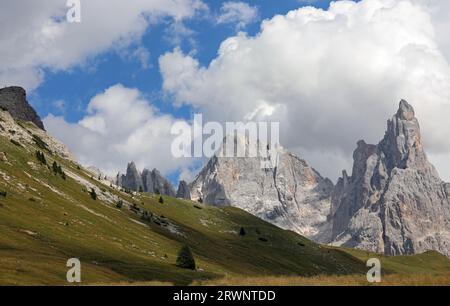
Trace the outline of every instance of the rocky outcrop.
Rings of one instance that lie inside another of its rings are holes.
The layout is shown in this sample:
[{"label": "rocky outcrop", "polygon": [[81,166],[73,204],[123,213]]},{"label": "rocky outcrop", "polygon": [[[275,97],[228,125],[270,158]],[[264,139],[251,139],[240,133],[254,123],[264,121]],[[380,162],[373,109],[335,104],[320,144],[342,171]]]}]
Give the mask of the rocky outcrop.
[{"label": "rocky outcrop", "polygon": [[126,174],[125,175],[121,175],[120,181],[118,185],[127,189],[129,189],[135,191],[144,191],[144,187],[141,175],[138,171],[134,162],[130,162],[127,166]]},{"label": "rocky outcrop", "polygon": [[179,184],[176,196],[178,198],[189,200],[191,199],[191,196],[188,184],[184,181],[183,180],[179,182]]},{"label": "rocky outcrop", "polygon": [[142,173],[139,172],[134,162],[130,162],[127,167],[126,175],[118,174],[117,177],[116,184],[124,188],[134,191],[146,192],[150,193],[161,194],[170,196],[175,197],[175,192],[173,187],[169,181],[162,176],[160,172],[156,169],[151,170],[144,169]]},{"label": "rocky outcrop", "polygon": [[450,208],[448,186],[440,179],[436,170],[428,161],[424,150],[418,121],[415,116],[413,108],[405,101],[401,101],[398,111],[388,123],[384,139],[377,145],[372,145],[359,141],[353,157],[354,161],[352,176],[350,177],[344,172],[333,191],[331,214],[332,229],[331,236],[333,244],[393,255],[421,253],[427,250],[436,250],[450,257]]},{"label": "rocky outcrop", "polygon": [[175,192],[173,187],[169,181],[162,176],[160,172],[156,168],[151,171],[145,168],[142,174],[142,179],[144,186],[144,192],[154,193],[158,194],[158,193],[170,196],[175,197]]},{"label": "rocky outcrop", "polygon": [[39,128],[33,124],[19,124],[8,111],[0,110],[0,136],[6,137],[6,138],[15,143],[23,145],[26,150],[31,154],[35,154],[36,147],[32,149],[30,145],[37,145],[39,149],[45,152],[50,152],[63,158],[68,160],[75,161],[74,157],[65,145],[47,133],[46,131]]},{"label": "rocky outcrop", "polygon": [[[235,206],[247,211],[282,228],[292,230],[317,241],[329,240],[330,228],[326,218],[330,211],[330,196],[334,186],[331,181],[323,177],[303,160],[288,152],[280,146],[274,150],[268,150],[268,146],[257,142],[253,142],[240,138],[235,139],[225,138],[222,148],[218,152],[234,141],[238,145],[245,147],[255,146],[259,157],[224,157],[219,154],[214,155],[190,185],[192,200],[201,200],[205,203],[217,206]],[[274,167],[263,167],[268,158],[270,163],[275,161]]]},{"label": "rocky outcrop", "polygon": [[0,89],[0,108],[9,112],[14,119],[33,122],[36,126],[43,130],[44,130],[44,126],[41,119],[37,114],[35,110],[31,107],[26,98],[26,92],[23,88],[19,87],[8,87]]}]

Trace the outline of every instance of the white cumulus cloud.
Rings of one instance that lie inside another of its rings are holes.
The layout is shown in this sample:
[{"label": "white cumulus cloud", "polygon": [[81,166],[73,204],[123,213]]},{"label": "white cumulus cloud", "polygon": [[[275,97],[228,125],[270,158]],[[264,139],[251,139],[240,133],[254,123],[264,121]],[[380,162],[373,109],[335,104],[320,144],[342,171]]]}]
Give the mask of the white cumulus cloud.
[{"label": "white cumulus cloud", "polygon": [[[170,134],[172,125],[180,121],[169,115],[161,114],[153,107],[149,101],[145,100],[139,90],[125,87],[119,84],[111,87],[92,98],[87,107],[88,115],[76,123],[67,123],[63,117],[48,116],[43,120],[47,130],[53,135],[65,143],[81,163],[87,166],[93,165],[110,174],[114,174],[120,169],[124,169],[128,161],[135,161],[140,168],[157,168],[162,172],[167,174],[180,168],[185,168],[193,161],[189,159],[177,159],[171,156],[171,146],[174,135]],[[181,121],[185,125],[189,124]]]},{"label": "white cumulus cloud", "polygon": [[125,4],[124,0],[95,0],[81,1],[81,23],[68,23],[65,18],[68,9],[65,0],[51,0],[41,1],[16,0],[12,1],[0,1],[0,85],[21,85],[30,90],[38,86],[44,78],[43,69],[62,70],[69,69],[108,49],[120,47],[125,48],[133,44],[138,45],[135,51],[130,51],[132,55],[139,60],[145,69],[149,55],[147,51],[139,46],[141,37],[147,28],[162,18],[169,17],[176,23],[181,23],[184,19],[193,17],[198,11],[206,8],[205,4],[199,0],[127,0]]},{"label": "white cumulus cloud", "polygon": [[258,11],[257,7],[249,5],[248,3],[242,2],[236,2],[230,1],[222,4],[219,15],[216,20],[218,24],[234,24],[238,30],[244,28],[248,25],[256,21],[258,17]]},{"label": "white cumulus cloud", "polygon": [[407,99],[415,108],[422,127],[426,148],[444,178],[450,179],[450,167],[443,160],[450,159],[450,120],[450,69],[448,61],[450,39],[443,29],[450,7],[446,1],[398,0],[363,0],[359,2],[343,1],[332,2],[327,10],[306,7],[263,21],[260,33],[253,37],[241,33],[222,42],[217,57],[206,66],[202,66],[197,59],[176,49],[160,57],[160,68],[163,76],[165,93],[173,95],[176,104],[189,104],[202,111],[208,120],[229,121],[242,120],[251,115],[254,120],[280,120],[281,141],[287,147],[300,153],[325,175],[335,178],[340,172],[340,168],[350,166],[352,153],[357,140],[363,138],[375,144],[383,137],[386,121],[396,110],[400,99]]}]

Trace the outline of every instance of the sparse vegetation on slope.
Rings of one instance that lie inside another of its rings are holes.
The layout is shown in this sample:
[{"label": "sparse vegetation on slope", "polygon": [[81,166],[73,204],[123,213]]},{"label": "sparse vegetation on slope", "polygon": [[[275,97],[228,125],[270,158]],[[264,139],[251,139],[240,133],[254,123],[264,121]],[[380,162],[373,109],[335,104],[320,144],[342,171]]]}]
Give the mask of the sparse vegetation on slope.
[{"label": "sparse vegetation on slope", "polygon": [[[364,276],[367,270],[360,254],[350,254],[346,251],[320,246],[290,231],[285,231],[259,219],[242,210],[230,207],[216,208],[193,202],[164,196],[162,206],[159,200],[163,196],[125,192],[114,186],[105,185],[77,164],[54,154],[48,153],[45,165],[35,153],[41,149],[36,142],[23,143],[19,146],[14,145],[5,136],[0,136],[0,151],[9,158],[0,161],[0,189],[7,197],[0,197],[0,285],[11,284],[66,284],[66,263],[69,258],[80,258],[82,265],[82,284],[102,283],[159,282],[179,284],[189,284],[194,281],[220,279],[225,275],[232,277],[271,275],[276,277],[359,274]],[[178,251],[187,244],[195,260],[196,270],[177,267]],[[54,163],[65,172],[66,180],[52,173]],[[240,235],[240,228],[245,228],[245,235]]]}]

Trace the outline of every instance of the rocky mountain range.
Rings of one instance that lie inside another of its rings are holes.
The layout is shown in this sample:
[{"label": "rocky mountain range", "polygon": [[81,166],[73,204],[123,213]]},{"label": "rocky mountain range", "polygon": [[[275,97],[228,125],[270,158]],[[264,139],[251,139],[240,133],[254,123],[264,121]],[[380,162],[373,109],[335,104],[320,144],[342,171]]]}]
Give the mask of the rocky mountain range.
[{"label": "rocky mountain range", "polygon": [[[229,158],[217,153],[205,166],[191,183],[181,181],[176,192],[171,183],[156,169],[139,171],[133,161],[129,163],[125,174],[118,174],[114,180],[115,184],[129,190],[161,194],[205,203],[216,206],[236,206],[282,228],[292,230],[317,242],[367,250],[392,255],[421,253],[428,250],[435,250],[450,257],[450,185],[442,181],[433,165],[429,162],[424,150],[419,124],[412,106],[402,100],[396,113],[388,122],[386,132],[382,140],[375,146],[360,139],[353,155],[354,162],[351,176],[345,170],[335,185],[328,179],[323,177],[303,160],[279,146],[274,151],[264,144],[243,138],[225,138],[221,150],[232,143],[247,148],[255,145],[258,157]],[[10,139],[12,143],[36,145],[44,150],[69,160],[74,160],[67,148],[47,134],[39,117],[27,101],[25,91],[17,86],[0,89],[0,135]],[[90,172],[105,181],[109,181],[98,169],[92,168]],[[275,161],[274,167],[261,167],[266,160]],[[7,160],[7,156],[3,154],[2,159]]]},{"label": "rocky mountain range", "polygon": [[206,203],[217,206],[229,205],[241,208],[259,217],[283,228],[292,230],[318,242],[368,250],[393,255],[419,253],[429,250],[436,250],[450,257],[450,215],[449,186],[440,179],[436,170],[428,161],[424,150],[418,121],[415,116],[412,106],[405,101],[401,101],[397,112],[388,123],[387,131],[382,141],[377,145],[370,145],[360,140],[354,154],[354,163],[351,177],[344,171],[336,186],[330,181],[322,176],[304,161],[282,148],[278,150],[279,162],[274,169],[261,169],[259,158],[229,158],[213,156],[191,184],[192,199],[201,199]]}]

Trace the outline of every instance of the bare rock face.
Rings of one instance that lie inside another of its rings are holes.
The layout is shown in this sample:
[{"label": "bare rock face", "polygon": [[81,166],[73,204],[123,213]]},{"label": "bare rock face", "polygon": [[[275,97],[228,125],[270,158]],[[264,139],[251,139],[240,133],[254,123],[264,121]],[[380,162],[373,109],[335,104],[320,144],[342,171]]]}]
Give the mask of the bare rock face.
[{"label": "bare rock face", "polygon": [[[224,157],[219,154],[211,158],[207,164],[190,185],[192,200],[201,200],[205,203],[217,206],[234,206],[245,210],[255,215],[282,228],[292,230],[317,241],[329,240],[330,228],[326,218],[330,211],[330,196],[334,186],[331,181],[322,177],[303,160],[288,152],[279,146],[274,154],[272,150],[267,152],[271,160],[278,158],[278,162],[274,168],[265,168],[261,167],[265,155],[257,154],[261,157]],[[267,146],[257,143],[249,143],[248,140],[234,139],[242,146],[248,147],[252,145],[257,146],[258,152],[267,150]],[[226,137],[222,149],[232,140]]]},{"label": "bare rock face", "polygon": [[33,122],[36,126],[43,130],[45,129],[40,117],[37,114],[35,110],[30,106],[26,99],[26,92],[23,88],[19,87],[8,87],[0,89],[0,108],[9,112],[14,119]]},{"label": "bare rock face", "polygon": [[172,196],[170,197],[175,197],[175,192],[173,187],[169,181],[162,176],[160,172],[156,168],[151,171],[145,168],[142,174],[142,178],[144,186],[144,191],[151,193],[159,193],[165,195]]},{"label": "bare rock face", "polygon": [[139,172],[134,162],[130,162],[127,167],[126,175],[118,174],[117,177],[117,185],[128,189],[134,191],[140,191],[144,192],[161,194],[170,196],[175,197],[175,192],[173,187],[169,181],[163,177],[161,173],[156,169],[151,170],[144,169],[142,173]]},{"label": "bare rock face", "polygon": [[176,196],[178,198],[189,200],[191,199],[191,196],[188,184],[184,181],[183,180],[179,182],[179,184]]},{"label": "bare rock face", "polygon": [[135,164],[134,162],[130,162],[127,166],[126,174],[125,175],[121,175],[120,181],[118,185],[123,187],[134,191],[138,191],[143,190],[144,187],[141,175],[137,169]]},{"label": "bare rock face", "polygon": [[401,101],[398,112],[388,121],[387,130],[383,139],[378,145],[370,145],[360,140],[354,153],[354,164],[351,178],[344,172],[332,193],[332,205],[330,218],[332,225],[331,239],[333,244],[393,255],[420,253],[429,250],[436,250],[450,257],[450,215],[449,188],[440,178],[436,170],[428,161],[423,148],[419,124],[415,116],[413,108],[405,101]]}]

